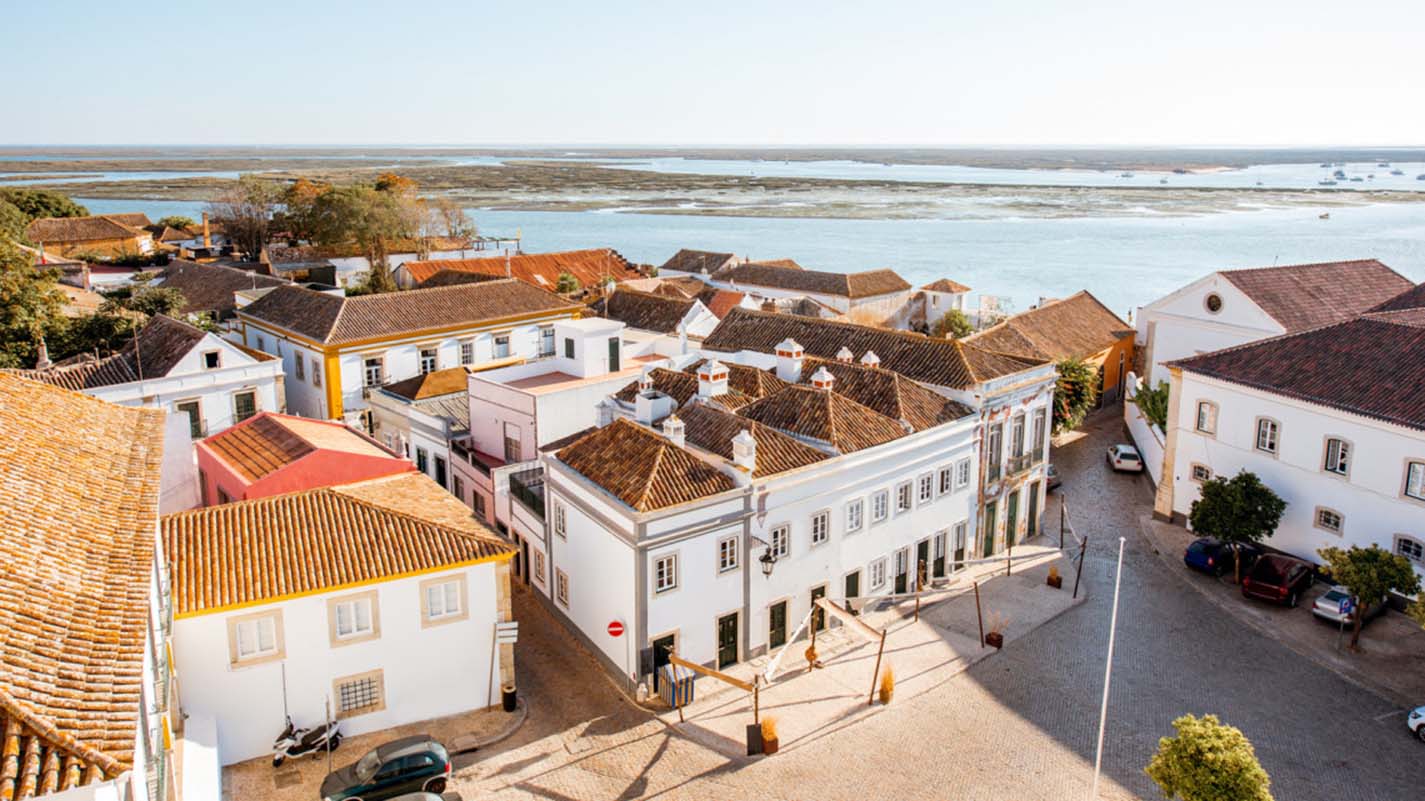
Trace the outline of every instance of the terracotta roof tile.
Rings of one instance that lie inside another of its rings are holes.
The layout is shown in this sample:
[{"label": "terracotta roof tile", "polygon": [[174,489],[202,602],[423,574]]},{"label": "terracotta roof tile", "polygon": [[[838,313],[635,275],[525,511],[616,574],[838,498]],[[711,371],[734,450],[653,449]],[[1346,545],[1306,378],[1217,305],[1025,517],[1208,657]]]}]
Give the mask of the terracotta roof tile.
[{"label": "terracotta roof tile", "polygon": [[411,473],[336,487],[315,489],[173,514],[162,518],[163,544],[173,575],[173,597],[178,616],[190,615],[428,571],[479,560],[512,555],[515,549],[475,521],[467,507],[421,473]]},{"label": "terracotta roof tile", "polygon": [[133,238],[141,233],[147,236],[147,231],[135,230],[151,224],[146,216],[139,214],[121,214],[81,217],[55,218],[41,218],[31,221],[26,229],[26,238],[35,243],[56,243]]},{"label": "terracotta roof tile", "polygon": [[696,298],[717,317],[721,320],[731,309],[740,305],[747,295],[743,293],[709,287],[697,293]]},{"label": "terracotta roof tile", "polygon": [[[55,387],[0,373],[0,463],[5,464],[5,479],[0,485],[0,565],[0,724],[4,733],[0,798],[29,783],[69,785],[113,777],[130,766],[139,718],[145,635],[150,615],[148,589],[153,570],[165,415],[161,410],[118,406]],[[56,775],[47,777],[50,765],[58,765]]]},{"label": "terracotta roof tile", "polygon": [[405,380],[385,385],[383,391],[411,400],[420,400],[443,395],[467,392],[469,371],[464,365],[434,371]]},{"label": "terracotta roof tile", "polygon": [[739,285],[758,286],[794,291],[838,296],[856,299],[909,290],[913,287],[893,271],[888,269],[873,270],[856,273],[840,273],[813,271],[753,263],[745,263],[721,270],[715,275],[715,279]]},{"label": "terracotta roof tile", "polygon": [[1123,339],[1134,335],[1134,330],[1085,289],[1065,299],[1046,302],[1037,308],[1017,314],[990,328],[967,337],[964,342],[988,351],[1033,359],[1061,360],[1069,358],[1084,358],[1109,348]]},{"label": "terracotta roof tile", "polygon": [[804,269],[799,263],[792,259],[785,258],[781,259],[773,259],[755,260],[747,262],[754,265],[774,267],[800,270]]},{"label": "terracotta roof tile", "polygon": [[901,423],[836,392],[798,385],[794,385],[740,408],[738,415],[793,434],[820,442],[844,454],[887,443],[905,435],[908,431]]},{"label": "terracotta roof tile", "polygon": [[735,484],[730,476],[672,444],[664,437],[631,421],[620,418],[557,452],[559,460],[636,511],[645,512],[680,504],[733,489]]},{"label": "terracotta roof tile", "polygon": [[[697,396],[699,383],[695,373],[674,371],[666,368],[658,367],[648,371],[655,390],[671,397],[678,408]],[[749,396],[737,390],[729,380],[729,392],[715,397],[714,401],[727,408],[734,409],[752,401],[757,396]],[[627,404],[633,404],[639,391],[639,380],[635,380],[614,394],[615,399]]]},{"label": "terracotta roof tile", "polygon": [[1291,333],[1351,318],[1411,288],[1411,282],[1376,259],[1361,260],[1224,271],[1220,273]]},{"label": "terracotta roof tile", "polygon": [[830,458],[830,454],[802,442],[771,427],[699,400],[695,400],[677,412],[684,424],[686,442],[730,461],[733,457],[732,439],[744,430],[748,430],[757,442],[755,476],[764,477],[803,467]]},{"label": "terracotta roof tile", "polygon": [[922,431],[948,421],[961,418],[974,413],[970,408],[947,398],[893,371],[814,357],[805,357],[803,364],[801,383],[807,384],[816,370],[824,368],[834,376],[833,391],[849,398],[892,419],[907,423],[916,431]]},{"label": "terracotta roof tile", "polygon": [[394,455],[366,436],[340,423],[264,412],[203,440],[202,445],[248,481],[256,481],[319,450],[329,450],[356,455],[391,459],[393,472],[413,469],[409,462]]},{"label": "terracotta roof tile", "polygon": [[1408,309],[1425,308],[1425,282],[1406,290],[1371,309],[1378,312],[1404,310]]},{"label": "terracotta roof tile", "polygon": [[[263,261],[279,269],[308,264],[321,264],[335,258],[351,258],[364,256],[364,251],[358,243],[353,242],[340,245],[312,245],[290,246],[270,243],[263,251]],[[429,251],[451,251],[469,249],[472,244],[469,239],[446,237],[432,237],[423,243],[413,239],[401,239],[390,241],[386,249],[388,253],[418,253],[423,246]]]},{"label": "terracotta roof tile", "polygon": [[[548,253],[522,253],[508,257],[508,276],[551,292],[556,291],[560,273],[572,274],[583,289],[592,288],[610,278],[616,281],[644,278],[622,255],[613,249],[602,248]],[[406,262],[402,267],[416,284],[421,285],[441,271],[463,272],[507,277],[507,259],[503,256],[470,259],[418,261]]]},{"label": "terracotta roof tile", "polygon": [[733,253],[722,253],[685,249],[681,249],[658,269],[692,273],[705,272],[710,275],[737,259]]},{"label": "terracotta roof tile", "polygon": [[213,313],[220,319],[231,317],[235,308],[234,293],[238,291],[281,286],[291,284],[285,279],[230,267],[212,264],[203,264],[182,260],[172,260],[162,271],[162,276],[155,286],[176,289],[183,295],[185,305],[181,310],[182,314]]},{"label": "terracotta roof tile", "polygon": [[[777,377],[774,372],[736,363],[723,363],[729,373],[729,388],[755,399],[764,397],[790,385]],[[683,372],[695,376],[705,360],[699,359],[684,367]]]},{"label": "terracotta roof tile", "polygon": [[923,290],[936,292],[956,294],[966,293],[970,291],[970,287],[946,278],[941,278],[921,287]]},{"label": "terracotta roof tile", "polygon": [[658,294],[621,288],[608,297],[600,298],[590,305],[592,312],[607,319],[618,320],[633,328],[667,334],[676,333],[679,325],[698,302],[693,299],[680,299]]},{"label": "terracotta roof tile", "polygon": [[205,331],[161,314],[150,319],[143,327],[137,337],[128,341],[121,350],[106,357],[95,359],[86,354],[48,368],[10,371],[27,378],[74,390],[83,390],[138,381],[141,376],[151,378],[167,375],[205,336]]}]

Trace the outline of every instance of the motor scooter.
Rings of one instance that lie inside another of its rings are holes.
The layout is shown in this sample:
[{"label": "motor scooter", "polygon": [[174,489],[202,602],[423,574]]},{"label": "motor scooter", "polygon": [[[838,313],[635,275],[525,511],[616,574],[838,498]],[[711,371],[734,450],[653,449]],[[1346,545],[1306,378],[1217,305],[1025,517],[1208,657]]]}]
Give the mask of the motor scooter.
[{"label": "motor scooter", "polygon": [[333,720],[321,726],[309,728],[295,726],[289,715],[284,729],[274,742],[273,751],[273,767],[281,766],[288,756],[317,755],[338,748],[343,738],[340,729],[340,722]]}]

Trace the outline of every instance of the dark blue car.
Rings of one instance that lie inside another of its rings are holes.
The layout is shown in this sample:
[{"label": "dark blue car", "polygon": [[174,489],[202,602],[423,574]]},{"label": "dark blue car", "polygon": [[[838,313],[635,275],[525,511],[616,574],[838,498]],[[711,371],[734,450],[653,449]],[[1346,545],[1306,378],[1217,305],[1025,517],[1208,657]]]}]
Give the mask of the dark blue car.
[{"label": "dark blue car", "polygon": [[[1212,538],[1204,537],[1194,541],[1185,549],[1184,562],[1190,568],[1215,576],[1221,576],[1233,570],[1235,556],[1231,545]],[[1260,548],[1247,542],[1239,546],[1242,557],[1244,570],[1250,567],[1263,552]]]}]

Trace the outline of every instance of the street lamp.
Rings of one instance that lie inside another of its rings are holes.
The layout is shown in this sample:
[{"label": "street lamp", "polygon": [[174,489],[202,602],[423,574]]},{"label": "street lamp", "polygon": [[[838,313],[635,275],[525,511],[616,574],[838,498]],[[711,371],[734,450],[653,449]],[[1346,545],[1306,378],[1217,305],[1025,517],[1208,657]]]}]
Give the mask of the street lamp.
[{"label": "street lamp", "polygon": [[778,558],[774,553],[771,544],[756,535],[750,535],[751,539],[764,546],[765,550],[758,560],[761,566],[764,577],[770,578]]}]

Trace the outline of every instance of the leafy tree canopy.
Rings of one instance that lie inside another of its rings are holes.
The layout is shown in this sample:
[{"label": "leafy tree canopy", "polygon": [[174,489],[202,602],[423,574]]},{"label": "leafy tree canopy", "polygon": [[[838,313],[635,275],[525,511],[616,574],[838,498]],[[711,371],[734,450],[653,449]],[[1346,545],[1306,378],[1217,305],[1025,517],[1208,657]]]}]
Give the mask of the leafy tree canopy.
[{"label": "leafy tree canopy", "polygon": [[1272,801],[1269,776],[1257,760],[1253,746],[1238,728],[1221,723],[1216,716],[1211,714],[1198,718],[1192,715],[1181,716],[1172,722],[1177,736],[1160,738],[1158,750],[1144,771],[1158,784],[1165,798],[1187,801]]},{"label": "leafy tree canopy", "polygon": [[947,337],[953,339],[961,339],[973,333],[973,328],[968,317],[960,309],[950,309],[932,326],[931,333],[937,337]]},{"label": "leafy tree canopy", "polygon": [[1056,432],[1076,429],[1080,425],[1097,400],[1098,375],[1096,370],[1080,359],[1066,359],[1057,364],[1058,377],[1055,390],[1053,412],[1053,428]]},{"label": "leafy tree canopy", "polygon": [[1407,614],[1425,629],[1425,592],[1421,592],[1417,596],[1415,601],[1407,608]]},{"label": "leafy tree canopy", "polygon": [[1145,418],[1160,429],[1166,431],[1170,390],[1169,383],[1159,381],[1157,389],[1150,389],[1145,386],[1139,388],[1134,396],[1133,401]]},{"label": "leafy tree canopy", "polygon": [[26,215],[29,220],[51,217],[75,217],[86,216],[90,213],[85,207],[76,203],[65,195],[54,191],[14,187],[0,187],[0,199],[13,205]]},{"label": "leafy tree canopy", "polygon": [[197,223],[192,218],[182,215],[169,215],[156,220],[156,225],[161,226],[165,226],[177,229],[184,229],[192,227],[196,227]]},{"label": "leafy tree canopy", "polygon": [[19,208],[7,201],[0,200],[0,239],[23,244],[29,244],[25,234],[26,228],[30,220]]},{"label": "leafy tree canopy", "polygon": [[[1408,558],[1374,546],[1366,548],[1353,546],[1346,550],[1334,547],[1318,549],[1318,553],[1327,565],[1333,581],[1343,586],[1350,592],[1358,609],[1385,597],[1391,590],[1408,595],[1418,593],[1421,588],[1419,578]],[[1358,649],[1362,618],[1359,613],[1353,616],[1353,633],[1350,645],[1351,649]]]},{"label": "leafy tree canopy", "polygon": [[556,292],[563,294],[567,294],[577,292],[581,289],[581,284],[575,276],[567,272],[561,272],[557,277]]},{"label": "leafy tree canopy", "polygon": [[1215,477],[1202,483],[1200,499],[1193,502],[1189,516],[1190,523],[1194,532],[1230,543],[1257,542],[1269,536],[1276,530],[1287,503],[1262,482],[1256,474],[1245,470],[1230,478]]},{"label": "leafy tree canopy", "polygon": [[65,297],[57,287],[58,271],[36,269],[30,256],[6,241],[0,241],[0,367],[31,367],[36,357],[39,338],[63,322],[62,307]]},{"label": "leafy tree canopy", "polygon": [[223,191],[207,207],[211,219],[221,225],[229,239],[250,259],[256,260],[268,240],[274,212],[281,195],[277,187],[269,181],[250,175],[243,175],[232,185]]}]

